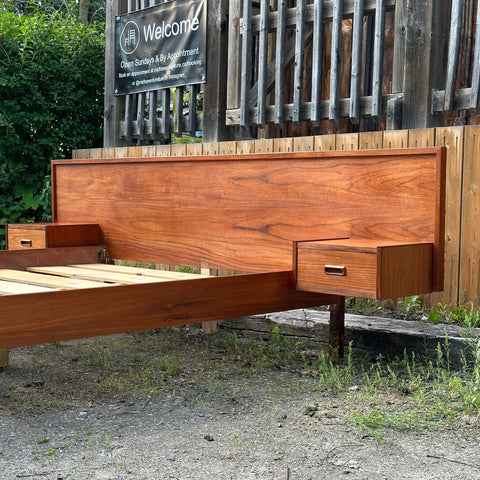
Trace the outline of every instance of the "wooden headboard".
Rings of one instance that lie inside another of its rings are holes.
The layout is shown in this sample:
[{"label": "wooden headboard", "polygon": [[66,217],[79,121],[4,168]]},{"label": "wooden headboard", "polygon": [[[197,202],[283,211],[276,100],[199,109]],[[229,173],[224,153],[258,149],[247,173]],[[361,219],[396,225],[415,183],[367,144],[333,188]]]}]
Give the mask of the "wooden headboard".
[{"label": "wooden headboard", "polygon": [[443,266],[445,153],[443,148],[422,148],[418,149],[280,153],[156,158],[99,159],[54,161],[52,165],[54,221],[96,223],[101,226],[109,256],[114,258],[237,270],[248,272],[265,272],[292,268],[292,242],[351,237],[434,243],[434,262],[438,275]]}]

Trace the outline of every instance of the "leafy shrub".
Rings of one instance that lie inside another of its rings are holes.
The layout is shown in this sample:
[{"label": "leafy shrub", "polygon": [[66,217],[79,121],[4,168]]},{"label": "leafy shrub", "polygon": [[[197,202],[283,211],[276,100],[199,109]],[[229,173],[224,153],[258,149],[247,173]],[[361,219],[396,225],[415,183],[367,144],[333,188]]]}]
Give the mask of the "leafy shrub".
[{"label": "leafy shrub", "polygon": [[0,3],[0,247],[4,245],[4,224],[8,222],[41,221],[48,220],[50,213],[50,200],[49,187],[50,161],[55,158],[69,158],[73,149],[101,146],[103,130],[104,25],[95,23],[84,27],[69,11],[54,11],[48,14],[38,10],[28,16],[2,8],[6,2]]}]

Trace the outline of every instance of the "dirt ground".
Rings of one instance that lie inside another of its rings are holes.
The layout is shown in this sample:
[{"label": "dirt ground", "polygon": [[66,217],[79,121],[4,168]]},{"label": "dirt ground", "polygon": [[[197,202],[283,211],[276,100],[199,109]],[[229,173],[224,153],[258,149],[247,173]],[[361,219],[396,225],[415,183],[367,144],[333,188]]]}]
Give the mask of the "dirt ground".
[{"label": "dirt ground", "polygon": [[[194,479],[277,480],[340,479],[480,479],[480,424],[477,417],[465,417],[454,422],[445,421],[434,428],[386,432],[383,442],[356,428],[349,419],[356,407],[353,396],[326,392],[301,361],[290,361],[284,366],[262,365],[242,356],[238,337],[227,333],[208,337],[195,327],[189,327],[12,349],[9,367],[0,371],[0,471],[3,479],[81,480],[86,479]],[[375,401],[389,401],[380,397]]]}]

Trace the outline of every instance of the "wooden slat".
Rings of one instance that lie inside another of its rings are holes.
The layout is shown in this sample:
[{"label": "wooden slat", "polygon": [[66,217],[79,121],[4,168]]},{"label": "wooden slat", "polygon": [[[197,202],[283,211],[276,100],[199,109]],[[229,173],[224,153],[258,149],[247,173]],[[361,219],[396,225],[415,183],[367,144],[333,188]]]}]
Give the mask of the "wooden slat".
[{"label": "wooden slat", "polygon": [[275,77],[275,124],[282,128],[284,121],[283,114],[284,94],[285,72],[285,53],[286,31],[286,22],[287,0],[279,0],[278,7],[278,23],[276,41]]},{"label": "wooden slat", "polygon": [[260,15],[261,19],[259,36],[258,57],[258,80],[257,101],[258,109],[257,124],[262,128],[264,128],[266,123],[266,108],[267,86],[267,75],[268,53],[268,33],[269,27],[268,23],[269,5],[269,0],[260,0]]},{"label": "wooden slat", "polygon": [[461,295],[466,294],[458,300],[463,304],[471,300],[476,306],[480,306],[480,161],[480,126],[466,126],[465,131],[465,138],[464,142],[465,148],[463,159],[463,182],[461,230],[461,246],[459,291]]},{"label": "wooden slat", "polygon": [[0,280],[11,281],[27,284],[46,287],[66,289],[73,288],[91,288],[105,286],[109,285],[100,281],[94,281],[68,278],[51,275],[42,274],[25,271],[21,271],[9,269],[0,269]]},{"label": "wooden slat", "polygon": [[10,281],[0,280],[0,294],[4,295],[19,294],[37,293],[44,292],[51,292],[55,290],[51,288],[15,282]]},{"label": "wooden slat", "polygon": [[372,110],[371,114],[374,120],[379,120],[382,113],[383,78],[383,64],[384,54],[385,32],[386,6],[386,0],[377,0],[375,18],[374,39],[374,53],[373,57],[374,61],[372,79]]},{"label": "wooden slat", "polygon": [[240,108],[240,102],[239,98],[240,90],[241,66],[241,55],[239,55],[241,48],[240,21],[242,14],[242,7],[241,2],[234,0],[229,0],[228,23],[228,59],[227,80],[226,105],[227,109],[234,108]]},{"label": "wooden slat", "polygon": [[349,151],[358,150],[359,146],[359,133],[347,133],[345,134],[336,134],[336,150]]},{"label": "wooden slat", "polygon": [[409,130],[408,143],[408,147],[413,148],[435,146],[435,131],[434,127],[429,129],[415,129]]},{"label": "wooden slat", "polygon": [[9,295],[0,297],[0,348],[5,348],[132,331],[239,317],[253,314],[338,303],[340,297],[296,291],[292,271],[259,274],[204,278],[187,281],[115,286],[108,288],[62,291],[33,294],[28,297]]},{"label": "wooden slat", "polygon": [[193,279],[198,278],[202,278],[209,275],[204,275],[181,272],[169,271],[152,269],[140,267],[133,267],[120,265],[100,264],[77,264],[68,266],[81,269],[82,268],[90,270],[96,270],[104,272],[110,272],[126,274],[126,275],[141,276],[164,279],[181,280]]},{"label": "wooden slat", "polygon": [[458,57],[459,53],[462,22],[463,0],[452,0],[450,34],[448,53],[448,59],[446,85],[445,89],[444,110],[450,113],[453,108],[454,98],[458,67]]},{"label": "wooden slat", "polygon": [[334,11],[333,15],[331,55],[330,78],[329,120],[335,124],[338,122],[339,115],[338,111],[339,93],[340,65],[342,28],[343,12],[343,0],[334,0]]},{"label": "wooden slat", "polygon": [[170,116],[171,92],[169,88],[161,90],[162,106],[161,105],[162,117],[160,127],[160,132],[164,139],[170,138],[171,131],[170,124]]},{"label": "wooden slat", "polygon": [[40,266],[38,267],[30,267],[26,270],[33,272],[42,273],[67,277],[101,281],[122,284],[132,284],[137,283],[141,284],[146,283],[150,283],[158,281],[169,281],[166,279],[157,278],[110,272],[104,272],[97,270],[91,270],[83,268],[78,268],[67,266],[54,266],[44,267]]},{"label": "wooden slat", "polygon": [[175,95],[176,103],[175,101],[174,124],[174,130],[177,136],[182,136],[183,130],[183,105],[184,87],[180,86],[175,88]]},{"label": "wooden slat", "polygon": [[475,46],[473,64],[472,82],[471,93],[470,108],[475,112],[473,113],[478,113],[480,106],[480,6],[477,4],[477,16],[476,20],[475,41]]},{"label": "wooden slat", "polygon": [[197,97],[199,90],[199,85],[189,85],[189,107],[188,126],[188,130],[191,136],[195,136],[197,129],[197,117],[196,113],[197,105]]},{"label": "wooden slat", "polygon": [[364,0],[355,0],[354,9],[352,47],[352,63],[351,70],[350,93],[350,121],[354,124],[358,124],[360,121],[360,110],[361,82],[362,64],[363,36]]},{"label": "wooden slat", "polygon": [[311,119],[314,124],[318,124],[321,120],[320,113],[320,106],[322,98],[323,57],[324,32],[323,23],[323,0],[315,0],[314,5],[314,23],[313,42],[312,65],[312,102]]},{"label": "wooden slat", "polygon": [[252,53],[251,23],[252,9],[252,2],[248,1],[245,1],[243,11],[243,26],[242,49],[242,58],[240,96],[240,126],[245,127],[249,125],[249,114],[248,93],[250,89]]},{"label": "wooden slat", "polygon": [[454,305],[458,302],[462,292],[459,291],[459,272],[461,231],[460,233],[461,205],[461,199],[462,193],[460,187],[462,179],[464,139],[464,130],[462,127],[436,128],[436,145],[447,147],[446,203],[447,207],[445,217],[445,257],[447,261],[445,265],[445,288],[443,294],[432,294],[431,301],[433,305],[440,301],[446,304]]},{"label": "wooden slat", "polygon": [[301,112],[301,107],[303,92],[303,62],[305,39],[305,24],[304,20],[305,10],[305,0],[297,0],[296,17],[295,48],[294,84],[293,99],[293,122],[299,125],[302,119]]},{"label": "wooden slat", "polygon": [[377,131],[375,132],[363,132],[359,133],[358,140],[358,149],[378,149],[383,147],[383,131]]},{"label": "wooden slat", "polygon": [[383,148],[388,148],[386,149],[395,148],[406,148],[408,145],[408,140],[409,130],[390,130],[384,132],[383,144]]}]

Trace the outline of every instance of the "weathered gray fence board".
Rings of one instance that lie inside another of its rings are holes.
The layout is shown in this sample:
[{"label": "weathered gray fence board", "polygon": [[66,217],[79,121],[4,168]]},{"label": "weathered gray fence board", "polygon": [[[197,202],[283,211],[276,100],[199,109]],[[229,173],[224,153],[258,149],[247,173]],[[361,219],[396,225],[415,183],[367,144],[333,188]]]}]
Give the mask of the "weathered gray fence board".
[{"label": "weathered gray fence board", "polygon": [[372,116],[375,120],[379,120],[382,112],[383,77],[383,63],[384,55],[385,33],[386,9],[386,4],[385,0],[377,0],[375,17],[374,38],[374,56],[372,80]]},{"label": "weathered gray fence board", "polygon": [[323,24],[323,0],[315,0],[314,7],[314,22],[313,41],[312,64],[312,104],[311,119],[314,124],[317,124],[321,119],[319,112],[322,95],[323,60],[324,31]]},{"label": "weathered gray fence board", "polygon": [[263,129],[266,123],[265,119],[267,88],[267,75],[268,53],[268,35],[269,27],[268,22],[269,4],[268,0],[261,0],[260,5],[260,12],[261,20],[259,38],[258,65],[258,91],[257,95],[258,101],[258,117],[257,122]]},{"label": "weathered gray fence board", "polygon": [[244,1],[243,16],[243,26],[242,49],[242,61],[241,84],[241,96],[240,94],[241,112],[240,125],[244,127],[248,125],[249,121],[248,116],[248,96],[250,88],[251,78],[252,45],[251,26],[252,4],[249,0]]},{"label": "weathered gray fence board", "polygon": [[360,123],[359,107],[361,91],[362,56],[363,44],[363,28],[364,6],[364,0],[355,0],[354,8],[353,25],[352,52],[351,83],[350,94],[350,121],[355,124]]},{"label": "weathered gray fence board", "polygon": [[476,20],[475,39],[474,62],[472,78],[472,86],[471,99],[469,107],[474,110],[474,113],[478,113],[480,106],[480,5],[477,4],[477,15]]},{"label": "weathered gray fence board", "polygon": [[304,18],[305,14],[305,0],[297,0],[296,19],[295,48],[294,86],[293,101],[294,108],[293,109],[293,123],[300,124],[302,118],[301,115],[301,107],[303,92],[303,60],[305,40],[305,22]]},{"label": "weathered gray fence board", "polygon": [[276,39],[275,77],[275,124],[282,127],[284,122],[283,115],[284,89],[285,75],[284,77],[286,52],[285,46],[286,38],[286,17],[287,5],[286,0],[279,0],[278,7],[278,25]]},{"label": "weathered gray fence board", "polygon": [[453,105],[458,68],[458,64],[461,30],[462,24],[463,0],[452,0],[449,47],[448,50],[448,63],[444,102],[444,111],[451,112]]},{"label": "weathered gray fence board", "polygon": [[332,32],[331,60],[330,75],[330,93],[329,112],[328,117],[332,123],[337,124],[339,116],[338,110],[339,96],[340,65],[341,45],[343,10],[343,0],[334,0]]}]

